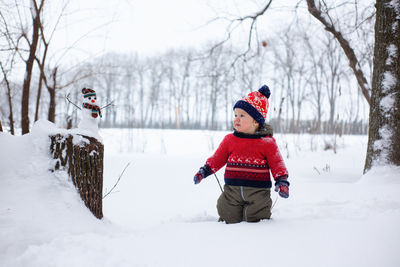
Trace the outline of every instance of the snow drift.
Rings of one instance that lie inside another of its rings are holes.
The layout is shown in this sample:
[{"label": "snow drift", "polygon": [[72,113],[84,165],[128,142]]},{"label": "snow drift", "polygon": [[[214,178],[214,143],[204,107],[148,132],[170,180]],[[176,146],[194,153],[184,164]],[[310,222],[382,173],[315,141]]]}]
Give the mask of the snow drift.
[{"label": "snow drift", "polygon": [[[380,266],[391,267],[400,266],[398,250],[400,246],[400,189],[399,168],[385,167],[372,169],[365,177],[361,175],[365,156],[366,136],[345,136],[275,135],[290,173],[291,193],[289,200],[278,199],[273,211],[273,219],[255,224],[245,223],[230,225],[217,222],[216,201],[219,194],[218,183],[211,176],[195,187],[192,180],[194,174],[223,138],[226,132],[159,130],[100,130],[105,147],[105,189],[110,188],[127,163],[132,162],[114,192],[104,199],[104,220],[97,220],[84,205],[65,172],[50,172],[51,160],[49,156],[49,134],[62,130],[42,120],[34,126],[32,133],[22,136],[13,136],[0,132],[0,266],[245,266]],[[325,149],[325,142],[335,142],[337,153]],[[217,174],[222,181],[223,170]],[[276,201],[276,193],[271,197]]]}]

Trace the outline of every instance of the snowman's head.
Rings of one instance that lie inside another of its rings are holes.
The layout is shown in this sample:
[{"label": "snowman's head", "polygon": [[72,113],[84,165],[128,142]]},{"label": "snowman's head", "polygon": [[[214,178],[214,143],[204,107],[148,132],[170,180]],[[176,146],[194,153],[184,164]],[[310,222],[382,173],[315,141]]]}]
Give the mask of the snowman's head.
[{"label": "snowman's head", "polygon": [[93,105],[95,105],[97,100],[96,93],[93,89],[88,88],[84,88],[82,89],[83,99],[83,103],[87,103]]}]

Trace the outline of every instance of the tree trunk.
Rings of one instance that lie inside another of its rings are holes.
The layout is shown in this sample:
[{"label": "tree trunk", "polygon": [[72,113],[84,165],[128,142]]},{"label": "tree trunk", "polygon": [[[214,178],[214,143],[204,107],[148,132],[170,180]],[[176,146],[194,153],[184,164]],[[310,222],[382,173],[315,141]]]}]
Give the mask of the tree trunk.
[{"label": "tree trunk", "polygon": [[29,56],[25,64],[26,64],[25,76],[23,84],[22,100],[21,113],[21,126],[22,134],[25,134],[29,132],[29,104],[30,86],[34,61],[39,37],[40,17],[40,12],[37,8],[32,12],[35,12],[33,19],[33,26],[32,41],[29,47]]},{"label": "tree trunk", "polygon": [[[399,0],[384,0],[376,2],[375,42],[374,55],[374,67],[372,81],[372,93],[369,120],[369,135],[366,162],[365,161],[364,173],[368,171],[373,165],[391,165],[400,166],[400,60],[399,56],[400,50],[400,12],[399,8],[400,4]],[[397,8],[393,5],[397,5]]]},{"label": "tree trunk", "polygon": [[48,48],[49,44],[44,40],[44,34],[42,31],[42,36],[43,44],[45,48],[44,49],[42,60],[41,63],[37,58],[37,60],[39,67],[40,72],[38,89],[36,101],[35,120],[36,122],[39,118],[40,103],[42,87],[43,86],[43,82],[44,80],[47,85],[45,73],[45,63],[47,55]]},{"label": "tree trunk", "polygon": [[[96,138],[79,135],[65,135],[58,134],[56,135],[50,136],[51,140],[50,152],[51,152],[53,158],[57,160],[54,167],[54,170],[58,170],[63,169],[67,171],[71,178],[73,183],[78,190],[82,199],[93,215],[99,219],[103,218],[102,207],[103,171],[104,146]],[[78,145],[76,139],[81,140]]]},{"label": "tree trunk", "polygon": [[13,112],[13,108],[11,94],[11,88],[10,84],[8,80],[7,74],[3,67],[3,66],[0,61],[0,66],[2,70],[4,78],[7,88],[7,95],[9,107],[9,111],[10,111],[9,115],[9,119],[10,131],[13,136],[15,134],[14,125]]},{"label": "tree trunk", "polygon": [[42,89],[43,85],[43,80],[44,82],[46,78],[45,73],[44,66],[47,53],[47,47],[49,46],[46,46],[42,61],[43,62],[38,62],[40,72],[38,88],[36,100],[36,104],[35,115],[34,121],[37,121],[39,118],[40,102]]},{"label": "tree trunk", "polygon": [[56,107],[55,94],[55,88],[48,88],[48,91],[50,96],[50,100],[48,114],[48,120],[54,123],[55,123],[55,111]]},{"label": "tree trunk", "polygon": [[56,102],[56,97],[57,79],[57,72],[58,68],[56,66],[53,70],[52,76],[53,80],[53,86],[49,86],[47,87],[50,97],[49,109],[48,114],[48,120],[54,123],[55,123]]},{"label": "tree trunk", "polygon": [[39,112],[40,104],[41,92],[43,81],[43,75],[44,75],[41,70],[38,88],[36,100],[35,119],[34,117],[34,121],[36,122],[39,118]]}]

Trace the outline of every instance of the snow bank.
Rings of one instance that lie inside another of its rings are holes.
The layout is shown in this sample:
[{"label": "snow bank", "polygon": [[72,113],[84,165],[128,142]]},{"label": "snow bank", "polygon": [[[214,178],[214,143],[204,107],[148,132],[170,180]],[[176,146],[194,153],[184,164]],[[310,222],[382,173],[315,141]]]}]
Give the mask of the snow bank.
[{"label": "snow bank", "polygon": [[0,262],[7,262],[6,266],[14,266],[8,261],[16,259],[20,255],[36,246],[48,243],[57,238],[76,234],[92,232],[104,227],[104,223],[97,221],[86,208],[81,200],[68,175],[63,171],[52,173],[48,170],[55,166],[49,156],[50,139],[49,134],[60,133],[62,129],[57,129],[54,125],[45,121],[40,121],[32,128],[32,133],[21,136],[12,136],[6,133],[0,133],[0,145],[1,149],[0,156],[0,239]]},{"label": "snow bank", "polygon": [[[220,193],[216,179],[210,176],[199,185],[193,185],[193,175],[213,151],[226,133],[220,132],[160,130],[101,130],[105,146],[104,187],[110,189],[127,163],[131,162],[114,193],[104,199],[104,220],[95,219],[81,201],[69,178],[62,172],[51,173],[47,170],[52,164],[47,150],[49,146],[48,133],[61,130],[46,122],[40,122],[31,133],[23,136],[13,136],[0,132],[0,266],[52,266],[281,266],[342,266],[375,266],[400,267],[400,257],[397,252],[400,245],[400,196],[399,169],[389,167],[373,169],[362,177],[367,138],[363,136],[345,136],[340,138],[332,136],[290,135],[277,135],[276,138],[289,169],[291,182],[290,199],[281,199],[273,192],[273,202],[277,199],[272,219],[255,224],[243,223],[232,225],[217,222],[216,201]],[[326,143],[335,144],[336,152],[327,148]],[[222,183],[223,174],[222,170],[216,174]]]}]

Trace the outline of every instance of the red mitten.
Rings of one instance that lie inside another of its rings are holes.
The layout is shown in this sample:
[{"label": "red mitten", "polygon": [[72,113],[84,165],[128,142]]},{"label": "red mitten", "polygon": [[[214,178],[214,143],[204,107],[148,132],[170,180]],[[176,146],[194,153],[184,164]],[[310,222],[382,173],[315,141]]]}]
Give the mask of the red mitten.
[{"label": "red mitten", "polygon": [[208,165],[206,164],[205,166],[201,167],[197,173],[195,174],[194,178],[194,182],[195,184],[199,184],[202,180],[208,176],[213,173]]},{"label": "red mitten", "polygon": [[289,196],[289,187],[290,183],[285,179],[278,179],[275,184],[275,191],[280,193],[279,194],[279,195],[284,198],[288,198]]}]

